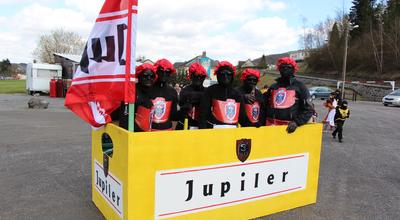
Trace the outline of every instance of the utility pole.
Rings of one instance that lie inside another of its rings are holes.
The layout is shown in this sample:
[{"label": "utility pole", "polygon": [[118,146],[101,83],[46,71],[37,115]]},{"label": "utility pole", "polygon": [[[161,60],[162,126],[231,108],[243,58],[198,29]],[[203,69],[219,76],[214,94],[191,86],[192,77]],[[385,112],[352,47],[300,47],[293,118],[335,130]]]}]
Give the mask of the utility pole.
[{"label": "utility pole", "polygon": [[379,18],[380,34],[380,73],[382,76],[383,72],[383,21],[381,12],[380,11]]},{"label": "utility pole", "polygon": [[347,63],[348,49],[349,31],[355,29],[359,27],[358,25],[352,26],[351,25],[348,16],[346,16],[342,19],[344,19],[343,23],[345,31],[345,36],[344,55],[343,59],[342,76],[343,76],[342,83],[342,94],[341,96],[342,100],[344,99],[345,91],[346,71]]},{"label": "utility pole", "polygon": [[344,17],[345,36],[344,54],[343,60],[342,75],[343,76],[342,83],[342,92],[341,97],[342,101],[344,99],[345,89],[346,71],[347,61],[348,45],[349,25],[349,21],[347,17]]}]

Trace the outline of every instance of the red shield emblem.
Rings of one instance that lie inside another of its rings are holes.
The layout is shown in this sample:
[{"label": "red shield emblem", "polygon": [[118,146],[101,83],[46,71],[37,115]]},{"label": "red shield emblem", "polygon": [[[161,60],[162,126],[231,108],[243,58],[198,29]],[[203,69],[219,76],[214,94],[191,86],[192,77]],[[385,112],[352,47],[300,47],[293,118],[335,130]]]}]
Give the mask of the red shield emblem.
[{"label": "red shield emblem", "polygon": [[236,151],[238,159],[242,162],[245,162],[248,158],[250,154],[251,150],[251,139],[241,139],[236,141]]},{"label": "red shield emblem", "polygon": [[232,99],[227,99],[227,102],[225,106],[225,114],[228,119],[228,120],[232,121],[236,116],[236,101]]},{"label": "red shield emblem", "polygon": [[288,90],[285,88],[280,88],[277,90],[273,90],[272,93],[272,99],[270,105],[272,108],[283,109],[291,108],[295,103],[296,99],[296,94],[295,90]]},{"label": "red shield emblem", "polygon": [[260,106],[258,102],[254,102],[252,105],[248,104],[245,104],[245,111],[248,118],[250,122],[255,123],[257,123],[259,119],[260,111]]},{"label": "red shield emblem", "polygon": [[166,103],[164,98],[158,98],[153,102],[154,104],[154,115],[157,120],[161,120],[164,116],[166,112]]},{"label": "red shield emblem", "polygon": [[155,123],[163,123],[169,120],[172,103],[172,101],[166,101],[165,98],[161,97],[158,97],[153,100],[152,99],[153,104],[152,111],[153,111],[152,122]]},{"label": "red shield emblem", "polygon": [[280,89],[282,90],[278,90],[278,91],[275,98],[275,102],[277,105],[281,105],[285,102],[286,98],[286,90]]}]

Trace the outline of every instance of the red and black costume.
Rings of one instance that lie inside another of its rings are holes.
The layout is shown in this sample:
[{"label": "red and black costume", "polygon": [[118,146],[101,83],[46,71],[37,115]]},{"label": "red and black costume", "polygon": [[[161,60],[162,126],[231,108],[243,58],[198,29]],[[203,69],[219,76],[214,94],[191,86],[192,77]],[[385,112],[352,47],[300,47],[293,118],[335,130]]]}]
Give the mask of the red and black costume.
[{"label": "red and black costume", "polygon": [[217,75],[218,84],[213,85],[207,88],[201,101],[200,108],[200,115],[199,128],[213,128],[221,127],[225,125],[234,127],[237,126],[239,119],[240,107],[242,99],[240,93],[232,87],[233,78],[236,72],[236,69],[233,65],[226,61],[221,61],[217,66],[214,73]]},{"label": "red and black costume", "polygon": [[314,112],[311,104],[309,91],[303,83],[297,80],[294,75],[298,69],[296,62],[290,58],[286,57],[278,60],[277,65],[278,71],[281,73],[281,77],[277,79],[275,85],[274,83],[264,95],[266,114],[266,125],[288,125],[288,133],[294,132],[297,127],[308,122]]},{"label": "red and black costume", "polygon": [[134,131],[136,132],[147,131],[151,131],[152,110],[153,104],[151,100],[148,95],[152,88],[152,86],[157,79],[156,70],[154,66],[150,64],[142,64],[136,68],[136,75],[139,80],[136,89],[136,95],[134,125]]},{"label": "red and black costume", "polygon": [[152,122],[151,126],[153,131],[168,130],[173,130],[172,121],[177,119],[177,112],[178,96],[176,90],[172,87],[167,84],[167,80],[171,74],[175,74],[176,71],[172,64],[166,59],[161,59],[156,62],[154,66],[155,66],[158,79],[151,90],[148,92],[148,96],[151,100],[153,105],[152,110]]},{"label": "red and black costume", "polygon": [[238,90],[242,96],[243,102],[240,109],[240,113],[239,122],[242,127],[258,127],[265,124],[263,118],[264,113],[263,99],[262,93],[256,88],[256,86],[260,78],[260,74],[259,70],[249,69],[244,70],[240,79],[244,82]]},{"label": "red and black costume", "polygon": [[[135,109],[134,111],[135,115],[134,120],[134,132],[151,131],[151,114],[153,105],[149,97],[149,93],[151,90],[154,83],[157,79],[156,71],[154,66],[150,64],[143,64],[136,67],[136,76],[138,80],[136,87]],[[125,129],[128,129],[128,122],[129,118],[128,114],[129,110],[129,106],[121,102],[121,106],[117,110],[112,113],[113,120],[119,120],[119,126]]]},{"label": "red and black costume", "polygon": [[[207,77],[207,73],[203,66],[197,62],[190,65],[188,75],[188,79],[193,83],[183,88],[179,95],[179,105],[181,109],[189,108],[186,115],[185,113],[185,118],[188,118],[188,125],[189,129],[196,129],[199,127],[200,107],[200,102],[205,90],[203,83],[206,77]],[[177,126],[177,129],[182,129],[184,122],[184,117]]]}]

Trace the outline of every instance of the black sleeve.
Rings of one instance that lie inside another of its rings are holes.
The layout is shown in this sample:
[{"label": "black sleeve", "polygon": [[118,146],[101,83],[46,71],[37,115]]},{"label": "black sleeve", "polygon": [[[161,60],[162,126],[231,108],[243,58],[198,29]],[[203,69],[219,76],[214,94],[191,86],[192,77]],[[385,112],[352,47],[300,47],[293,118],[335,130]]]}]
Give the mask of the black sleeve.
[{"label": "black sleeve", "polygon": [[[187,99],[188,93],[188,92],[187,88],[183,88],[181,92],[179,94],[179,103],[180,111],[184,105]],[[183,116],[181,111],[177,117],[179,117],[176,119],[178,123],[177,124],[175,128],[175,130],[183,130],[184,128],[185,115],[184,114]]]},{"label": "black sleeve", "polygon": [[299,105],[298,114],[295,115],[293,119],[296,123],[299,126],[307,123],[310,119],[312,117],[313,111],[310,95],[310,94],[307,88],[304,84],[300,83],[299,84]]},{"label": "black sleeve", "polygon": [[120,106],[110,114],[111,117],[113,121],[118,120],[121,118],[122,113],[124,109],[124,102],[121,102]]},{"label": "black sleeve", "polygon": [[177,109],[178,101],[178,97],[177,93],[175,89],[171,89],[170,91],[171,91],[172,98],[171,115],[171,120],[174,121],[178,121],[180,117],[179,113]]},{"label": "black sleeve", "polygon": [[245,103],[244,94],[240,94],[240,100],[239,104],[240,102],[239,117],[239,123],[241,126],[245,126],[247,120],[246,119],[247,115],[246,117],[245,107]]},{"label": "black sleeve", "polygon": [[137,96],[136,102],[135,103],[135,107],[138,106],[142,106],[146,108],[150,108],[154,105],[153,104],[151,100],[148,96],[144,94],[140,94],[140,96]]},{"label": "black sleeve", "polygon": [[265,119],[266,121],[265,114],[266,114],[265,111],[265,102],[264,95],[260,92],[259,91],[260,102],[260,106],[259,119],[259,123],[258,121],[259,126],[265,126],[266,124]]},{"label": "black sleeve", "polygon": [[188,97],[188,93],[187,89],[184,88],[184,90],[183,88],[179,95],[179,106],[183,106],[186,101]]},{"label": "black sleeve", "polygon": [[211,98],[210,89],[206,89],[201,99],[200,106],[199,124],[199,128],[202,129],[207,128],[207,122],[211,109]]},{"label": "black sleeve", "polygon": [[335,120],[341,117],[341,114],[339,110],[339,105],[337,108],[336,106],[335,112],[334,121],[337,121]]},{"label": "black sleeve", "polygon": [[176,115],[175,120],[176,121],[184,122],[184,120],[187,116],[188,113],[192,107],[193,106],[190,101],[190,97],[192,93],[190,91],[186,90],[185,92],[181,91],[180,96],[179,104],[180,108]]},{"label": "black sleeve", "polygon": [[271,89],[268,89],[262,96],[263,103],[262,104],[262,110],[260,112],[260,120],[262,124],[260,125],[266,125],[267,114],[269,106],[269,101],[271,94]]},{"label": "black sleeve", "polygon": [[349,118],[350,114],[350,110],[349,108],[347,118]]},{"label": "black sleeve", "polygon": [[195,105],[199,105],[203,94],[203,92],[195,92],[195,91],[191,93],[190,92],[189,97],[191,104]]}]

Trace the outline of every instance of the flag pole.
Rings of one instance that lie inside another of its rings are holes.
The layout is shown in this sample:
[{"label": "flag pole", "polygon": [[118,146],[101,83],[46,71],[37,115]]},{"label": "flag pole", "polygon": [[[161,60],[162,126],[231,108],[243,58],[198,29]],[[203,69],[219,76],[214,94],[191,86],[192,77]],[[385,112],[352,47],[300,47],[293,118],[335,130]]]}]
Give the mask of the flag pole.
[{"label": "flag pole", "polygon": [[128,93],[129,95],[129,85],[131,82],[131,78],[132,54],[132,26],[133,0],[129,0],[128,9],[128,17],[127,40],[126,61],[127,59],[125,70],[125,98],[124,96],[125,102],[125,112],[127,107],[129,109],[128,116],[128,131],[134,132],[134,104],[136,96],[136,86],[134,81],[133,84],[133,92],[134,96],[133,98],[133,102],[131,103],[128,102],[129,98]]}]

